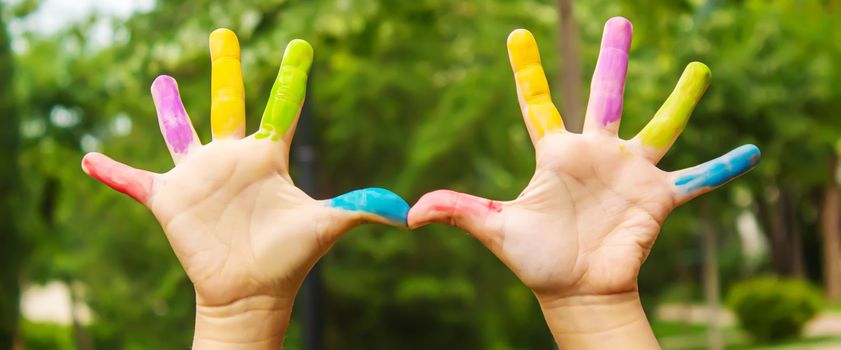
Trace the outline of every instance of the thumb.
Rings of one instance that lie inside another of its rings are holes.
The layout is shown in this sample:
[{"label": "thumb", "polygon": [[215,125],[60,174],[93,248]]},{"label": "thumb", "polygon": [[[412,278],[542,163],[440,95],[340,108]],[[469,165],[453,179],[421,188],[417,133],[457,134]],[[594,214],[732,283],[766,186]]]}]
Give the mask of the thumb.
[{"label": "thumb", "polygon": [[82,168],[85,173],[101,182],[118,191],[130,196],[139,202],[145,204],[151,191],[154,180],[156,174],[143,170],[139,170],[114,160],[100,153],[93,152],[85,155],[82,160]]},{"label": "thumb", "polygon": [[326,222],[325,234],[333,239],[337,239],[348,230],[360,224],[367,222],[379,223],[394,226],[405,227],[409,205],[398,195],[391,191],[380,188],[366,188],[346,193],[328,200],[322,201],[330,212],[330,219]]},{"label": "thumb", "polygon": [[502,234],[499,221],[503,206],[500,202],[448,190],[439,190],[424,194],[408,213],[408,224],[410,228],[416,228],[432,222],[443,223],[458,227],[466,231],[490,248],[497,246]]}]

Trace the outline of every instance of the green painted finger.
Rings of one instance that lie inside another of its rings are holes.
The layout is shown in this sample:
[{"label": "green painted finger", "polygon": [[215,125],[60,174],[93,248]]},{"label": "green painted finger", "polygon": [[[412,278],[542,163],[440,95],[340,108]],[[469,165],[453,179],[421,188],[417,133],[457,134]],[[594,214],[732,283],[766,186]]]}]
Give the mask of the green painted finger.
[{"label": "green painted finger", "polygon": [[283,57],[277,78],[273,85],[267,105],[263,115],[260,130],[255,137],[260,139],[269,137],[273,141],[277,141],[283,137],[297,118],[305,97],[308,74],[313,58],[313,49],[305,40],[295,39],[288,44]]},{"label": "green painted finger", "polygon": [[685,127],[692,112],[709,85],[711,73],[707,66],[699,62],[691,62],[685,69],[674,90],[649,123],[637,136],[638,140],[650,150],[652,160],[656,162],[663,156]]}]

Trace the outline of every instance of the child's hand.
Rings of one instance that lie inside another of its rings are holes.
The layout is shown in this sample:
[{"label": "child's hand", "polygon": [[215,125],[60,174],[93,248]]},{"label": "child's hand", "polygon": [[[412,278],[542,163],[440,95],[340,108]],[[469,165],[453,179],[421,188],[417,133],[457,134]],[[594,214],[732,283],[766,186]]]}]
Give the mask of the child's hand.
[{"label": "child's hand", "polygon": [[328,200],[314,200],[294,185],[288,173],[288,152],[305,92],[308,71],[312,61],[312,48],[307,42],[294,39],[287,48],[258,132],[245,138],[244,91],[236,36],[229,30],[219,29],[210,36],[212,65],[211,118],[214,141],[201,145],[181,102],[175,80],[167,76],[159,76],[152,85],[152,94],[158,114],[161,130],[176,166],[168,172],[161,174],[135,169],[96,153],[87,154],[81,163],[85,172],[116,190],[127,194],[151,209],[165,231],[173,249],[195,287],[198,317],[196,345],[207,342],[273,345],[282,334],[277,327],[285,327],[295,294],[308,271],[342,234],[355,225],[367,221],[404,226],[408,206],[398,195],[382,189],[362,189]]},{"label": "child's hand", "polygon": [[[593,79],[583,135],[565,131],[558,111],[552,103],[534,38],[527,30],[516,30],[508,38],[509,56],[514,72],[521,109],[537,154],[537,166],[533,178],[517,199],[509,201],[494,201],[445,190],[437,191],[424,195],[409,212],[409,227],[418,227],[433,221],[447,223],[463,228],[483,243],[535,292],[545,310],[553,306],[593,302],[600,296],[607,296],[606,300],[625,300],[636,298],[638,273],[658,234],[662,223],[673,208],[719,186],[750,169],[759,159],[759,150],[753,145],[742,146],[717,159],[692,168],[671,172],[662,171],[655,166],[683,129],[694,107],[708,86],[710,72],[705,65],[695,62],[688,65],[673,92],[648,125],[632,140],[624,140],[617,137],[619,125],[632,26],[625,18],[613,18],[606,24],[600,56]],[[573,327],[587,328],[580,318]],[[609,324],[613,321],[596,320],[593,325]]]}]

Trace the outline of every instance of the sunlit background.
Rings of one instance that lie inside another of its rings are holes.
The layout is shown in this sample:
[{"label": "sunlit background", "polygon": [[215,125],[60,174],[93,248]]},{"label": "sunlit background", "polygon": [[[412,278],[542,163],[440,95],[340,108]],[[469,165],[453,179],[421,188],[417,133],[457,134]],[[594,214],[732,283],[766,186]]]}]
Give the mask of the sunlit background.
[{"label": "sunlit background", "polygon": [[[42,0],[0,0],[0,331],[0,349],[187,349],[191,341],[194,312],[193,291],[153,216],[140,205],[84,176],[78,163],[86,151],[101,151],[130,164],[162,173],[172,166],[156,121],[148,86],[159,73],[175,76],[200,137],[209,142],[210,65],[207,38],[214,28],[231,27],[240,37],[250,130],[255,129],[286,44],[295,37],[309,40],[316,50],[305,116],[308,124],[293,151],[292,176],[315,197],[323,198],[361,187],[390,187],[412,203],[424,192],[444,187],[498,199],[513,199],[528,181],[534,168],[533,151],[521,119],[505,47],[506,36],[515,28],[528,28],[537,37],[556,102],[570,127],[580,125],[604,21],[613,16],[626,16],[634,25],[621,135],[631,138],[665,100],[686,64],[697,59],[710,66],[714,80],[683,135],[660,166],[671,171],[711,159],[742,143],[755,143],[764,151],[761,165],[742,179],[677,210],[670,216],[640,276],[640,290],[653,328],[665,349],[841,349],[841,215],[838,195],[841,118],[841,0],[590,0],[375,1],[371,0]],[[548,349],[553,342],[532,294],[478,242],[456,229],[435,225],[412,232],[379,226],[360,227],[347,235],[320,261],[319,272],[299,299],[287,339],[287,349]]]}]

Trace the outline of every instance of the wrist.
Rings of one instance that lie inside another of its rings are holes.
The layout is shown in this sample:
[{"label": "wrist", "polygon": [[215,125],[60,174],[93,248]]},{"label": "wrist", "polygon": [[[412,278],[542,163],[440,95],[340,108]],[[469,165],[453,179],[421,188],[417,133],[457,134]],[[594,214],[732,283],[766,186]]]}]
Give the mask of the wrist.
[{"label": "wrist", "polygon": [[634,349],[660,349],[642,307],[638,292],[635,290],[621,293],[602,295],[585,295],[556,297],[538,296],[539,303],[555,340],[561,349],[600,349],[609,348]]},{"label": "wrist", "polygon": [[195,331],[193,343],[193,348],[201,350],[210,349],[281,349],[291,314],[292,302],[268,296],[252,296],[224,305],[203,305],[197,302]]}]

